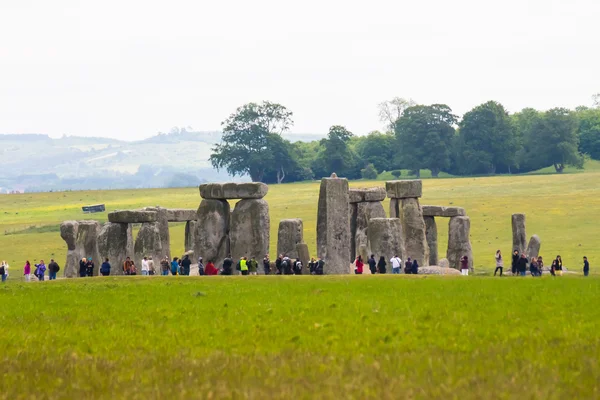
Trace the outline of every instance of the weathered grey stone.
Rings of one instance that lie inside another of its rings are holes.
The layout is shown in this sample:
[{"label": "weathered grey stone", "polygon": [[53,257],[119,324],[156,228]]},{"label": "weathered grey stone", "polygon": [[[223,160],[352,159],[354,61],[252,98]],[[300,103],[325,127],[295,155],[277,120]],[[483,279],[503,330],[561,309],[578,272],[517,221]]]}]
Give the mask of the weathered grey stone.
[{"label": "weathered grey stone", "polygon": [[97,237],[100,230],[100,224],[96,221],[90,221],[86,220],[84,221],[78,221],[78,230],[77,234],[76,247],[79,257],[92,258],[94,265],[93,276],[98,275],[98,272],[101,262],[98,251],[97,242]]},{"label": "weathered grey stone", "polygon": [[449,268],[450,266],[449,260],[447,258],[443,258],[438,261],[438,266],[442,268]]},{"label": "weathered grey stone", "polygon": [[303,243],[303,224],[301,219],[286,219],[280,221],[278,232],[277,253],[278,255],[283,254],[291,258],[298,258],[297,248],[297,244]]},{"label": "weathered grey stone", "polygon": [[372,202],[379,202],[385,200],[386,196],[386,192],[384,188],[380,187],[374,187],[376,188],[360,189],[349,189],[349,203]]},{"label": "weathered grey stone", "polygon": [[156,221],[151,223],[143,223],[136,237],[134,247],[134,261],[139,271],[141,271],[141,262],[144,257],[152,257],[156,268],[159,268],[160,261],[165,255],[162,248],[160,233],[160,224]]},{"label": "weathered grey stone", "polygon": [[395,181],[386,181],[386,191],[389,198],[399,199],[410,198],[418,198],[422,196],[422,180],[397,180]]},{"label": "weathered grey stone", "polygon": [[429,265],[435,266],[438,265],[438,242],[437,225],[434,216],[424,216],[424,218],[426,229],[426,236],[427,242],[429,249]]},{"label": "weathered grey stone", "polygon": [[108,221],[114,223],[137,223],[156,222],[158,217],[157,213],[152,211],[136,210],[123,210],[121,211],[113,211],[108,214]]},{"label": "weathered grey stone", "polygon": [[517,250],[521,253],[525,253],[527,244],[526,225],[526,218],[525,214],[513,214],[511,219],[512,223],[513,242],[513,246],[512,251]]},{"label": "weathered grey stone", "polygon": [[310,261],[310,255],[308,247],[309,246],[305,243],[297,243],[296,248],[297,258],[300,259],[303,265],[303,269],[302,273],[305,274],[309,274],[309,269],[308,265]]},{"label": "weathered grey stone", "polygon": [[[148,207],[144,209],[148,211],[153,211],[157,213],[157,219],[160,237],[161,239],[161,254],[159,260],[166,257],[171,258],[170,241],[170,235],[169,226],[168,213],[167,209],[166,209],[159,206],[155,207]],[[156,265],[156,259],[154,259],[155,263]]]},{"label": "weathered grey stone", "polygon": [[196,220],[190,220],[186,222],[185,229],[185,234],[184,245],[186,250],[193,250],[196,246],[198,234],[198,224]]},{"label": "weathered grey stone", "polygon": [[404,260],[404,253],[405,255],[403,240],[401,219],[393,218],[373,218],[369,220],[369,228],[368,245],[372,254],[375,254],[377,260],[382,255],[388,262],[392,257],[397,256]]},{"label": "weathered grey stone", "polygon": [[228,202],[223,200],[218,200],[204,199],[200,204],[197,214],[198,214],[196,239],[194,247],[195,254],[199,257],[201,256],[207,262],[212,260],[217,268],[222,267],[223,260],[229,255],[230,251],[229,228],[230,230],[230,206]]},{"label": "weathered grey stone", "polygon": [[66,262],[64,268],[64,278],[73,278],[78,277],[79,271],[79,262],[82,258],[77,250],[68,250],[67,255]]},{"label": "weathered grey stone", "polygon": [[420,267],[418,271],[419,276],[420,275],[456,275],[460,276],[461,272],[455,269],[451,268],[446,268],[438,266],[428,266],[426,267]]},{"label": "weathered grey stone", "polygon": [[[234,261],[245,256],[249,259],[253,257],[257,260],[262,260],[265,254],[269,254],[270,234],[270,220],[268,203],[262,199],[243,199],[237,203],[231,215],[230,235],[231,251]],[[264,272],[262,268],[258,268],[258,272]]]},{"label": "weathered grey stone", "polygon": [[538,235],[534,234],[530,239],[529,243],[527,247],[526,254],[529,260],[533,257],[538,257],[540,252],[541,244],[541,240]]},{"label": "weathered grey stone", "polygon": [[364,252],[369,253],[368,242],[368,221],[372,218],[386,218],[386,214],[381,202],[361,202],[363,203],[352,204],[351,237],[351,261],[358,255],[363,255],[360,250],[361,246],[365,247]]},{"label": "weathered grey stone", "polygon": [[348,181],[344,178],[323,178],[321,182],[319,196],[317,220],[317,248],[318,256],[322,258],[325,262],[325,273],[330,274],[346,274],[350,272],[349,267],[351,254],[350,247],[349,198]]},{"label": "weathered grey stone", "polygon": [[400,218],[400,208],[401,200],[392,198],[391,200],[390,198],[390,210],[389,215],[390,213],[390,218]]},{"label": "weathered grey stone", "polygon": [[126,224],[106,222],[101,228],[98,235],[97,241],[100,260],[98,262],[103,262],[104,258],[108,258],[111,265],[111,275],[122,275],[123,272],[122,267],[124,262],[127,257],[131,257],[134,253],[133,248],[127,247],[133,241],[131,224]]},{"label": "weathered grey stone", "polygon": [[197,210],[193,209],[167,209],[167,216],[168,222],[185,222],[195,220],[197,219]]},{"label": "weathered grey stone", "polygon": [[262,199],[268,193],[268,187],[266,184],[258,182],[253,182],[251,183],[212,183],[200,185],[200,194],[203,199],[215,199],[219,200],[238,199]]},{"label": "weathered grey stone", "polygon": [[425,266],[429,265],[429,248],[427,244],[425,223],[423,218],[422,211],[417,198],[403,198],[401,203],[400,216],[404,238],[405,256],[417,260],[420,266]]},{"label": "weathered grey stone", "polygon": [[67,243],[68,250],[76,250],[76,245],[78,230],[78,221],[64,221],[60,226],[60,230],[62,239]]},{"label": "weathered grey stone", "polygon": [[452,217],[449,222],[449,230],[448,243],[447,258],[451,268],[460,270],[460,261],[463,256],[467,256],[469,263],[469,269],[473,271],[473,255],[470,240],[470,220],[468,216],[458,216],[456,217]]},{"label": "weathered grey stone", "polygon": [[467,215],[465,209],[460,207],[449,207],[441,206],[423,205],[422,208],[424,216],[433,217],[446,217],[463,216]]}]

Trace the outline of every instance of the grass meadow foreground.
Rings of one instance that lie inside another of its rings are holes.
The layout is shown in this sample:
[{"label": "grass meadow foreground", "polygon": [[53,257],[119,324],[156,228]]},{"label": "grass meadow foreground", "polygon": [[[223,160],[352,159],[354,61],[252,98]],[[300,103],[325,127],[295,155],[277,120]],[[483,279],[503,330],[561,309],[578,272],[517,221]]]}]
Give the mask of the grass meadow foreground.
[{"label": "grass meadow foreground", "polygon": [[12,282],[0,286],[2,339],[0,343],[0,363],[3,375],[0,381],[0,399],[108,398],[113,399],[226,398],[368,398],[579,399],[600,397],[600,282],[599,278],[566,277],[560,278],[418,277],[389,275],[354,277],[125,277],[80,279],[27,284]]}]

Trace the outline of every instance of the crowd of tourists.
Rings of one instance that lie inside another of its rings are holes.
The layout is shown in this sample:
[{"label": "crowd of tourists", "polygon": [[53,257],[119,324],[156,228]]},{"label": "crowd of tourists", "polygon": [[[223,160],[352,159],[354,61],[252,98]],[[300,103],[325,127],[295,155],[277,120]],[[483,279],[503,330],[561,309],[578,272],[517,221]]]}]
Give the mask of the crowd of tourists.
[{"label": "crowd of tourists", "polygon": [[[419,274],[419,265],[417,259],[412,259],[409,256],[404,263],[397,254],[389,260],[393,274]],[[388,264],[384,256],[380,256],[378,261],[373,253],[366,262],[371,273],[372,274],[386,274]],[[361,255],[356,257],[354,264],[354,274],[363,274],[365,264]],[[460,261],[461,265],[461,271],[462,275],[468,275],[469,267],[468,256],[463,256]]]},{"label": "crowd of tourists", "polygon": [[[549,267],[544,265],[544,261],[542,256],[535,256],[528,258],[525,253],[519,253],[519,249],[515,249],[512,254],[511,269],[511,274],[515,276],[526,276],[528,272],[535,277],[541,277],[544,271],[548,272],[553,276],[563,276],[563,269],[567,270],[563,265],[562,257],[558,255],[552,261]],[[499,271],[499,276],[503,276],[504,264],[504,260],[500,249],[495,254],[496,267],[494,273],[495,277]],[[583,258],[583,272],[584,276],[588,276],[590,271],[590,265],[586,255]]]}]

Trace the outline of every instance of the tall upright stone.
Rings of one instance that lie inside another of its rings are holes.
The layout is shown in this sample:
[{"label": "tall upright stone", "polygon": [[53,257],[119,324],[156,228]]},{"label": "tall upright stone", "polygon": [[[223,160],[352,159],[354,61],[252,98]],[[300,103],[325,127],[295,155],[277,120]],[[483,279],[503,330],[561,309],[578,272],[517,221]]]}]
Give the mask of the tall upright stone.
[{"label": "tall upright stone", "polygon": [[[164,258],[165,256],[171,258],[170,243],[169,220],[170,213],[168,213],[168,210],[159,206],[154,207],[148,207],[144,209],[150,211],[155,211],[157,214],[157,220],[161,241],[161,245],[162,253],[160,259]],[[190,250],[189,248],[184,250]],[[154,260],[156,265],[156,260]]]},{"label": "tall upright stone", "polygon": [[94,265],[93,276],[98,275],[98,271],[101,264],[100,256],[99,256],[97,244],[97,237],[100,230],[100,225],[97,221],[85,220],[83,221],[78,221],[78,226],[76,244],[76,248],[80,257],[92,258]]},{"label": "tall upright stone", "polygon": [[379,200],[374,202],[362,202],[354,204],[351,204],[352,211],[351,224],[351,260],[360,254],[364,256],[360,250],[362,246],[364,248],[364,252],[369,253],[368,240],[368,223],[371,218],[386,218],[386,214],[382,204]]},{"label": "tall upright stone", "polygon": [[297,250],[297,244],[303,243],[303,223],[301,219],[285,219],[280,221],[278,232],[277,253],[278,255],[283,254],[291,258],[296,258],[299,256]]},{"label": "tall upright stone", "polygon": [[397,256],[403,259],[405,254],[403,241],[402,226],[401,221],[397,218],[373,218],[369,220],[369,229],[368,243],[371,253],[375,255],[377,259],[383,255],[388,263],[392,257]]},{"label": "tall upright stone", "polygon": [[400,211],[401,199],[392,198],[390,199],[389,214],[390,218],[400,218]]},{"label": "tall upright stone", "polygon": [[437,226],[436,222],[435,217],[431,216],[424,216],[424,220],[426,228],[426,237],[429,250],[429,265],[435,266],[438,265],[438,239]]},{"label": "tall upright stone", "polygon": [[317,255],[325,260],[325,273],[330,274],[346,274],[350,272],[350,234],[348,181],[344,178],[339,178],[334,174],[329,178],[323,178],[321,182],[319,196],[317,220]]},{"label": "tall upright stone", "polygon": [[214,261],[216,268],[221,268],[223,261],[230,253],[230,240],[229,236],[231,212],[229,203],[225,200],[207,199],[203,199],[200,204],[197,214],[198,217],[197,222],[198,227],[194,249],[196,258],[202,256],[205,261]]},{"label": "tall upright stone", "polygon": [[298,243],[296,246],[296,251],[298,255],[297,258],[300,259],[303,265],[303,274],[308,274],[309,270],[308,265],[310,261],[310,255],[308,247],[309,246],[305,243]]},{"label": "tall upright stone", "polygon": [[529,260],[533,257],[538,257],[540,252],[541,244],[541,240],[539,236],[535,234],[530,238],[530,240],[526,250],[526,254]]},{"label": "tall upright stone", "polygon": [[400,218],[404,236],[405,256],[418,261],[420,265],[425,266],[429,265],[429,248],[426,237],[426,228],[421,209],[417,198],[404,198],[401,203]]},{"label": "tall upright stone", "polygon": [[[269,254],[270,236],[270,220],[268,203],[263,199],[243,199],[237,203],[231,215],[231,221],[229,234],[231,243],[231,254],[235,261],[241,257],[255,258],[259,263],[266,254]],[[260,267],[258,272],[263,272]]]},{"label": "tall upright stone", "polygon": [[467,216],[457,216],[450,218],[449,224],[449,231],[447,257],[450,268],[460,269],[461,265],[460,261],[463,256],[468,256],[469,270],[473,271],[473,258],[472,247],[470,241],[470,218]]},{"label": "tall upright stone", "polygon": [[525,252],[527,248],[526,222],[526,218],[525,214],[513,214],[511,218],[512,225],[513,243],[513,247],[511,251],[518,250],[520,254]]},{"label": "tall upright stone", "polygon": [[185,233],[184,243],[186,251],[190,250],[194,250],[197,242],[198,230],[198,225],[197,220],[187,220],[185,227]]},{"label": "tall upright stone", "polygon": [[64,267],[64,276],[67,278],[73,278],[78,276],[79,266],[79,261],[81,258],[76,246],[78,233],[78,229],[79,225],[77,221],[64,221],[60,226],[60,230],[61,236],[67,245],[67,256]]},{"label": "tall upright stone", "polygon": [[108,257],[111,265],[111,275],[122,275],[123,271],[122,267],[127,257],[132,257],[134,252],[133,246],[132,230],[131,224],[106,222],[101,228],[97,238],[98,250],[100,258],[99,263]]},{"label": "tall upright stone", "polygon": [[151,223],[143,223],[137,235],[134,246],[134,260],[138,269],[140,269],[142,260],[145,257],[152,257],[156,268],[159,268],[160,260],[165,257],[162,247],[160,222],[153,222]]}]

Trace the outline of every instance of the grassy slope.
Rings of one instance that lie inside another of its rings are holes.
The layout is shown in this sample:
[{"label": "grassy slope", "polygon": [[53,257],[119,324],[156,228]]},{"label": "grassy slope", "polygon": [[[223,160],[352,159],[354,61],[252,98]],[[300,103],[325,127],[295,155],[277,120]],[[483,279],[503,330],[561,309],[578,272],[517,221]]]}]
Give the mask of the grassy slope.
[{"label": "grassy slope", "polygon": [[26,284],[11,282],[0,287],[2,339],[0,343],[0,364],[4,370],[0,385],[0,399],[39,398],[262,398],[470,398],[477,399],[522,398],[557,399],[598,397],[600,389],[600,308],[591,306],[600,302],[600,278],[567,278],[436,278],[384,276],[354,277],[204,277],[104,278]]},{"label": "grassy slope", "polygon": [[[593,265],[600,257],[600,250],[593,240],[598,229],[595,216],[600,215],[600,173],[592,162],[588,173],[581,174],[509,176],[473,178],[424,179],[424,195],[421,204],[456,205],[465,207],[472,222],[471,232],[476,267],[485,270],[492,268],[494,251],[500,249],[509,254],[512,242],[511,235],[510,214],[517,212],[527,213],[527,230],[529,235],[536,233],[542,238],[542,253],[547,260],[560,253],[568,267],[579,269],[582,255],[588,255]],[[0,232],[20,231],[30,226],[42,226],[27,233],[0,236],[0,258],[8,260],[15,269],[20,268],[25,259],[36,260],[53,257],[64,263],[66,248],[58,232],[58,225],[62,220],[94,218],[104,221],[107,214],[85,215],[81,213],[81,204],[106,203],[108,210],[132,208],[158,204],[167,207],[197,208],[200,198],[196,188],[172,189],[47,193],[0,196]],[[316,219],[319,183],[300,183],[285,185],[272,185],[268,194],[271,216],[271,254],[275,255],[278,221],[285,218],[303,218],[305,240],[313,253],[316,246]],[[174,224],[171,229],[172,250],[177,254],[183,252],[184,224]],[[438,223],[440,255],[445,254],[447,239],[446,220],[440,219]],[[352,187],[383,185],[383,182],[351,182]]]}]

